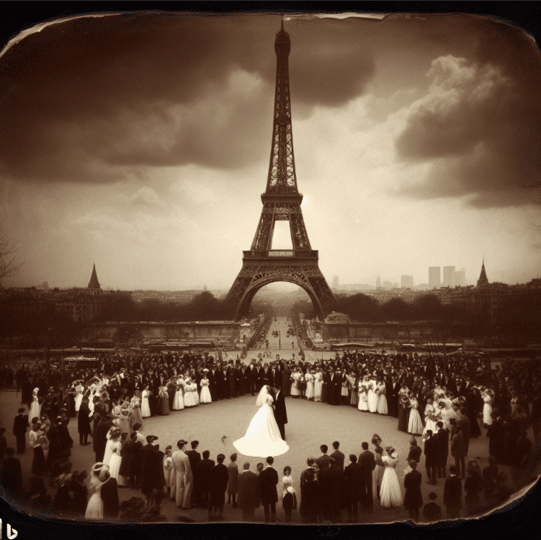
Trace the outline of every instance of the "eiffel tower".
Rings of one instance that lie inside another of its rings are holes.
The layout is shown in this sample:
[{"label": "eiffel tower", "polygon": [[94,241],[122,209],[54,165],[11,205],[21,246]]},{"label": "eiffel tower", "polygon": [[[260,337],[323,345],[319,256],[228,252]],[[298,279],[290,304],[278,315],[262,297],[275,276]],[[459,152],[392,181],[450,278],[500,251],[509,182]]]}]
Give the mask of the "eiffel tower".
[{"label": "eiffel tower", "polygon": [[[296,284],[307,292],[317,313],[321,318],[328,313],[336,300],[318,265],[318,251],[312,250],[305,227],[301,207],[303,195],[298,193],[293,150],[291,109],[289,85],[288,58],[291,46],[289,35],[284,29],[283,20],[281,30],[276,34],[275,47],[277,63],[273,130],[271,152],[266,192],[261,195],[263,207],[257,230],[250,251],[243,251],[243,265],[226,298],[226,302],[236,307],[235,319],[239,319],[247,314],[253,298],[260,288],[273,282],[281,281]],[[292,244],[292,250],[272,250],[272,241],[276,220],[285,220],[289,221]]]}]

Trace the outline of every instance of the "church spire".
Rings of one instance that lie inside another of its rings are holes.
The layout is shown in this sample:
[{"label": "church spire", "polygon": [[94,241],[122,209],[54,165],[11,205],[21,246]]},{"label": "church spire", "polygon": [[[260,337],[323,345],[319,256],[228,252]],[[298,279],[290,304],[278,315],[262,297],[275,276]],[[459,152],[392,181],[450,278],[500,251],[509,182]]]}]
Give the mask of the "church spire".
[{"label": "church spire", "polygon": [[88,286],[89,289],[101,289],[100,284],[98,280],[96,271],[94,263],[91,278],[89,283]]},{"label": "church spire", "polygon": [[477,282],[477,287],[484,285],[488,285],[489,283],[485,270],[484,259],[483,260],[482,267],[481,271],[480,276]]}]

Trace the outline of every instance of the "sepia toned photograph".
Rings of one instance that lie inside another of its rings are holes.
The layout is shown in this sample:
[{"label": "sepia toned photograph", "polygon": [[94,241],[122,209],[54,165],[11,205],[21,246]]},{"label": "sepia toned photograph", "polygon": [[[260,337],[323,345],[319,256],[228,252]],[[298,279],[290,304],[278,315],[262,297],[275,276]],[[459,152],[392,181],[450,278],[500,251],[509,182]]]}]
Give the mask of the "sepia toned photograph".
[{"label": "sepia toned photograph", "polygon": [[[473,13],[239,12],[158,11],[77,13],[45,19],[12,33],[0,50],[0,496],[10,512],[36,523],[80,526],[92,536],[105,524],[125,532],[135,525],[280,525],[363,532],[369,526],[400,523],[422,531],[495,517],[513,519],[533,499],[541,469],[541,53],[533,35],[511,20]],[[0,511],[0,539],[30,536]]]}]

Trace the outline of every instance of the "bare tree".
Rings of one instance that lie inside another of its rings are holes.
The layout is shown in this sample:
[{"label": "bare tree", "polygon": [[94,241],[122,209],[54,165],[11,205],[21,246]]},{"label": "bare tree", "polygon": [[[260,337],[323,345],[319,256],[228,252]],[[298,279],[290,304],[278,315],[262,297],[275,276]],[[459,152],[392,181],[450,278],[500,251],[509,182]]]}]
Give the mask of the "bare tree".
[{"label": "bare tree", "polygon": [[17,262],[17,254],[19,245],[11,243],[6,233],[0,233],[0,288],[2,288],[2,281],[7,278],[15,276],[20,270],[24,263],[25,262]]}]

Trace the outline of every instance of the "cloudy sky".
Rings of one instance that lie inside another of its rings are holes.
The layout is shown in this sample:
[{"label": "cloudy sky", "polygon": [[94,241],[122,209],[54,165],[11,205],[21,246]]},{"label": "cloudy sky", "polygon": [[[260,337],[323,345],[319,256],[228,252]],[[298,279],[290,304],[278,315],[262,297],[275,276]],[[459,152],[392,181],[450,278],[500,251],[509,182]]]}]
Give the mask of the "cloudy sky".
[{"label": "cloudy sky", "polygon": [[[10,44],[0,55],[0,220],[25,263],[19,275],[3,285],[87,286],[94,261],[102,287],[121,289],[229,289],[242,265],[242,251],[250,248],[262,208],[260,194],[265,190],[270,152],[276,59],[273,42],[282,18],[276,15],[243,15],[131,14],[79,18],[51,24]],[[537,278],[541,269],[541,215],[539,192],[522,187],[541,180],[541,103],[539,96],[541,65],[538,47],[525,32],[488,18],[471,15],[389,16],[382,19],[287,17],[285,23],[292,45],[289,61],[295,159],[299,192],[304,193],[303,213],[312,248],[319,250],[320,267],[330,284],[336,274],[341,284],[399,280],[402,274],[412,275],[416,284],[428,282],[428,266],[464,267],[468,281],[475,284],[484,258],[489,280],[515,283]],[[273,248],[289,247],[287,232],[279,227]]]}]

